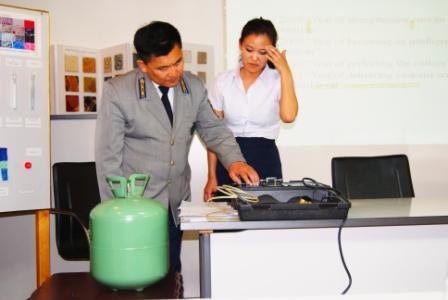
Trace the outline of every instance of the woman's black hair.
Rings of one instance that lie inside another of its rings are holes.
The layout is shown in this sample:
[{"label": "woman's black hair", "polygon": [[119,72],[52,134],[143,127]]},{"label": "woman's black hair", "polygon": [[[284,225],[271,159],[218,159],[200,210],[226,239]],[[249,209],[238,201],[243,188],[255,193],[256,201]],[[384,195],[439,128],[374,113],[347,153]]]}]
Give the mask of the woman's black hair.
[{"label": "woman's black hair", "polygon": [[137,52],[138,58],[142,60],[146,63],[150,60],[152,56],[156,57],[166,55],[177,45],[182,49],[182,43],[179,31],[172,25],[168,23],[160,21],[155,21],[137,30],[134,36],[134,46]]},{"label": "woman's black hair", "polygon": [[[252,34],[259,35],[267,35],[271,42],[274,47],[276,47],[278,36],[275,27],[271,21],[260,17],[252,19],[245,24],[241,32],[241,35],[239,41],[241,45],[246,37]],[[271,61],[268,60],[268,66],[273,69],[275,68]]]}]

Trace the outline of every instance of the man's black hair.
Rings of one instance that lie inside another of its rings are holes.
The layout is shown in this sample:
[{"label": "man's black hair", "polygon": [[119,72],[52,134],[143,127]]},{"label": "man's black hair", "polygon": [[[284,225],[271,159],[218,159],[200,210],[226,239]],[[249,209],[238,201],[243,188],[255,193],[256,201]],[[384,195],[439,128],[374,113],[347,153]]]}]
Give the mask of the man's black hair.
[{"label": "man's black hair", "polygon": [[154,56],[156,57],[166,55],[177,45],[182,49],[182,43],[179,31],[172,25],[166,22],[158,21],[154,21],[149,24],[137,30],[134,36],[134,46],[137,52],[138,58],[142,60],[146,63]]}]

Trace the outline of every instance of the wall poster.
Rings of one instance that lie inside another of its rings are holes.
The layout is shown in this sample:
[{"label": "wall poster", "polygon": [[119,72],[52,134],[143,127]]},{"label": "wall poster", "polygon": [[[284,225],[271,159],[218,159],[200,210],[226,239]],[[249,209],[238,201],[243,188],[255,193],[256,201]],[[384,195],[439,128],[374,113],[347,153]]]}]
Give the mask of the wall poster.
[{"label": "wall poster", "polygon": [[52,48],[53,64],[52,80],[53,84],[52,99],[52,114],[61,115],[96,114],[100,104],[102,85],[103,82],[117,76],[119,76],[129,71],[133,68],[131,46],[130,44],[122,44],[111,47],[102,49],[89,49],[75,46],[55,45]]}]

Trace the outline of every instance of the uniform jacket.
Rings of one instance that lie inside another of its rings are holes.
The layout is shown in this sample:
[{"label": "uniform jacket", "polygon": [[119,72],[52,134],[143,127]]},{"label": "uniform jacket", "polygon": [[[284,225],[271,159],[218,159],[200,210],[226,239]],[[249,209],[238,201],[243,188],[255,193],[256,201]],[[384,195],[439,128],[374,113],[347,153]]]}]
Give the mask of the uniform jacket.
[{"label": "uniform jacket", "polygon": [[166,205],[171,204],[172,212],[177,220],[177,209],[181,201],[191,201],[190,183],[191,173],[188,156],[194,132],[198,133],[203,142],[216,153],[221,162],[226,166],[235,161],[245,161],[233,136],[223,121],[215,115],[208,100],[206,90],[199,78],[185,71],[182,81],[174,88],[174,119],[172,128],[164,107],[155,87],[146,74],[137,69],[124,75],[105,82],[101,106],[98,112],[95,143],[95,156],[98,181],[102,200],[110,199],[112,195],[105,179],[108,175],[128,176],[134,173],[148,174],[151,178],[145,192],[145,197],[153,198]]}]

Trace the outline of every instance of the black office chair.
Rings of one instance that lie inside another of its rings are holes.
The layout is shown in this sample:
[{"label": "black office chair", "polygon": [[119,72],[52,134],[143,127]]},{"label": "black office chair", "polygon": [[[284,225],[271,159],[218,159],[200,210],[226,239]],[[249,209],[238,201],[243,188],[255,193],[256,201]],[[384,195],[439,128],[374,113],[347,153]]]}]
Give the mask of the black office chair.
[{"label": "black office chair", "polygon": [[[56,225],[56,241],[58,251],[61,257],[67,260],[89,260],[89,243],[84,230],[79,221],[87,228],[89,227],[89,216],[90,212],[95,206],[101,202],[97,180],[95,162],[61,162],[53,164],[53,175],[54,203],[55,211],[61,211],[55,215]],[[63,213],[65,212],[74,213],[78,218]]]},{"label": "black office chair", "polygon": [[399,198],[414,197],[414,193],[408,159],[406,155],[401,154],[399,155],[361,157],[334,157],[331,162],[332,174],[332,183],[333,187],[344,195],[347,199],[364,199],[387,198]]}]

